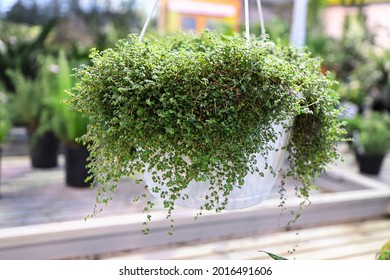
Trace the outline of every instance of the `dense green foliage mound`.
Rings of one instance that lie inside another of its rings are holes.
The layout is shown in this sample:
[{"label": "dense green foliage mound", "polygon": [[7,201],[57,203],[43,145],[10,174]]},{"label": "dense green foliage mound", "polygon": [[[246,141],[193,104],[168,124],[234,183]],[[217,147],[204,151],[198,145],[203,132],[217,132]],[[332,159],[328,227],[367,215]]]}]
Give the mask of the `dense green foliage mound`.
[{"label": "dense green foliage mound", "polygon": [[287,175],[302,182],[299,194],[305,196],[313,181],[328,165],[338,158],[336,143],[343,134],[338,116],[339,96],[333,89],[335,81],[320,72],[320,61],[310,58],[308,54],[289,47],[279,47],[268,41],[252,38],[250,45],[240,36],[225,36],[210,32],[204,32],[197,35],[182,34],[139,42],[138,35],[131,36],[126,40],[119,41],[116,47],[99,52],[94,49],[91,53],[92,65],[83,67],[76,71],[77,84],[68,94],[68,101],[72,109],[82,112],[90,121],[88,132],[82,139],[89,144],[92,162],[91,167],[96,183],[100,183],[98,202],[107,202],[119,179],[147,170],[154,171],[154,180],[170,187],[168,192],[161,191],[157,186],[149,186],[163,198],[170,217],[176,199],[185,199],[181,193],[191,180],[200,181],[211,180],[210,194],[213,199],[205,200],[204,209],[222,210],[226,202],[226,197],[233,188],[242,187],[243,179],[248,172],[261,172],[256,166],[255,153],[261,153],[266,157],[279,133],[273,129],[275,125],[282,124],[287,132],[291,127],[285,120],[294,120],[289,144],[285,147],[288,151],[290,166]]}]

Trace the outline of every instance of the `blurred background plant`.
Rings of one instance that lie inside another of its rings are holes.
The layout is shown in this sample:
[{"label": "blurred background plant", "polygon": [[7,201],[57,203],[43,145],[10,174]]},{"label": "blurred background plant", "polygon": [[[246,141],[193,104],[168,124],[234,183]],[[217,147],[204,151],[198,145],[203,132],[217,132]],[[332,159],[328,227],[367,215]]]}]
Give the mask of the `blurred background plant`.
[{"label": "blurred background plant", "polygon": [[[54,108],[47,103],[48,97],[61,98],[56,88],[67,83],[69,79],[62,75],[60,79],[56,77],[63,72],[56,73],[54,57],[61,56],[61,64],[66,60],[74,66],[88,62],[89,48],[104,49],[114,45],[117,40],[125,37],[129,33],[138,31],[142,17],[135,0],[107,1],[90,1],[90,5],[86,6],[82,1],[74,0],[60,1],[18,0],[7,10],[0,10],[0,83],[10,98],[9,110],[13,126],[26,125],[30,132],[43,131],[50,128],[45,122],[52,118]],[[66,75],[70,75],[71,71],[67,69]]]},{"label": "blurred background plant", "polygon": [[366,111],[365,114],[358,114],[354,117],[347,120],[347,130],[353,141],[350,146],[355,154],[359,167],[360,172],[368,174],[377,175],[380,173],[383,161],[390,148],[390,114],[386,111]]},{"label": "blurred background plant", "polygon": [[50,32],[53,29],[55,22],[53,21],[43,26],[29,26],[25,24],[14,23],[0,20],[0,79],[8,90],[15,90],[15,85],[6,72],[12,70],[18,70],[25,76],[28,78],[34,78],[36,72],[39,67],[38,60],[38,56],[45,53],[46,49],[44,43]]},{"label": "blurred background plant", "polygon": [[55,137],[52,127],[49,126],[47,120],[53,119],[54,115],[53,109],[44,101],[52,96],[56,88],[56,75],[53,71],[50,56],[42,56],[38,59],[40,66],[34,78],[25,76],[20,70],[16,70],[8,69],[7,73],[14,86],[14,91],[9,93],[9,107],[11,119],[14,125],[25,127],[28,133],[30,146],[29,147],[32,165],[33,167],[42,168],[49,168],[57,166],[57,156],[59,147],[58,138]]},{"label": "blurred background plant", "polygon": [[381,111],[385,110],[390,113],[390,50],[382,49],[378,50],[373,50],[369,52],[365,63],[360,65],[353,70],[350,79],[351,82],[356,84],[356,89],[362,91],[366,96],[366,100],[364,100],[368,106],[377,111]]},{"label": "blurred background plant", "polygon": [[[85,133],[88,125],[88,120],[79,113],[74,111],[68,110],[68,106],[63,101],[66,96],[66,90],[71,88],[75,84],[70,63],[66,57],[65,51],[61,50],[57,57],[50,57],[48,63],[44,66],[51,71],[46,82],[47,87],[51,89],[49,94],[42,99],[42,101],[50,110],[46,111],[42,116],[42,125],[40,129],[43,131],[52,130],[59,139],[64,143],[76,143],[76,139]],[[75,66],[80,63],[77,61],[72,61]]]},{"label": "blurred background plant", "polygon": [[353,130],[352,134],[355,136],[355,142],[354,144],[359,154],[379,155],[386,154],[390,147],[390,117],[389,113],[385,112],[380,112],[372,111],[370,114],[357,116],[349,122],[350,126]]},{"label": "blurred background plant", "polygon": [[86,181],[88,176],[87,161],[89,154],[85,145],[78,142],[78,138],[86,133],[89,120],[80,113],[68,109],[68,105],[63,102],[68,92],[65,92],[74,85],[75,81],[72,75],[71,62],[76,66],[81,63],[78,61],[69,62],[67,58],[64,50],[61,50],[57,57],[47,57],[47,63],[43,64],[50,70],[46,84],[47,88],[50,88],[50,95],[45,96],[43,103],[50,109],[42,114],[40,131],[52,131],[60,140],[63,145],[65,156],[65,178],[67,186],[81,187],[90,185]]},{"label": "blurred background plant", "polygon": [[10,119],[8,114],[7,105],[7,97],[5,93],[3,92],[1,88],[0,89],[0,144],[1,144],[7,135],[8,131],[10,128],[11,124]]},{"label": "blurred background plant", "polygon": [[107,1],[90,1],[90,5],[86,6],[79,0],[54,1],[24,0],[18,0],[7,12],[0,11],[0,82],[4,84],[7,90],[13,91],[16,87],[6,73],[10,70],[18,70],[25,76],[29,78],[35,78],[37,71],[41,66],[38,58],[43,55],[53,55],[64,49],[68,58],[80,61],[87,61],[90,48],[104,49],[111,46],[120,38],[124,38],[129,33],[138,31],[141,24],[142,15],[136,7],[136,0]]}]

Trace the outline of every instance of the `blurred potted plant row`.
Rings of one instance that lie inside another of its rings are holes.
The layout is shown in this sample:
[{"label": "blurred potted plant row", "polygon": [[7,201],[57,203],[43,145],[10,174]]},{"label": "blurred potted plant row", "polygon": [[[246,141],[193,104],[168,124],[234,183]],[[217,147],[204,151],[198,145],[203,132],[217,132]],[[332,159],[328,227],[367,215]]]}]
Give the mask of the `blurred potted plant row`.
[{"label": "blurred potted plant row", "polygon": [[22,1],[17,1],[9,11],[0,14],[0,144],[9,140],[9,130],[13,127],[25,127],[27,131],[32,168],[55,168],[58,164],[58,156],[62,151],[65,155],[66,184],[70,186],[90,186],[85,181],[87,176],[86,159],[88,155],[86,147],[75,143],[76,139],[86,131],[88,121],[79,114],[68,110],[68,106],[62,102],[65,90],[73,86],[74,80],[71,74],[72,67],[76,67],[88,61],[89,48],[104,49],[114,44],[118,39],[126,36],[130,29],[140,27],[140,16],[134,0],[120,0],[122,7],[120,11],[113,10],[110,1],[103,4],[94,3],[89,9],[81,7],[79,1],[70,1],[41,3],[38,7],[34,0],[31,5],[27,5]]},{"label": "blurred potted plant row", "polygon": [[[73,85],[73,79],[71,75],[71,67],[63,51],[61,51],[57,57],[53,56],[46,56],[40,57],[41,66],[39,68],[35,78],[26,77],[20,70],[11,70],[6,71],[15,87],[13,93],[8,93],[7,104],[8,112],[7,116],[14,124],[26,126],[29,138],[31,163],[34,168],[52,168],[57,166],[60,143],[63,144],[65,154],[66,174],[66,183],[71,186],[88,186],[85,182],[86,176],[86,160],[87,156],[85,147],[76,144],[76,139],[85,133],[89,121],[74,111],[69,111],[66,104],[62,102],[65,90]],[[4,125],[4,131],[9,125]],[[1,114],[5,114],[5,109]]]},{"label": "blurred potted plant row", "polygon": [[354,18],[355,22],[350,21],[350,25],[344,37],[345,45],[348,46],[345,53],[354,55],[348,57],[349,62],[349,66],[343,73],[342,78],[340,78],[340,91],[344,102],[349,110],[350,114],[346,114],[347,128],[351,140],[350,146],[355,155],[361,173],[376,175],[380,173],[383,161],[390,148],[390,50],[377,45],[374,38],[365,24],[365,17],[361,14]]},{"label": "blurred potted plant row", "polygon": [[[67,105],[62,102],[66,89],[71,87],[74,83],[71,73],[71,68],[81,64],[82,60],[77,55],[77,59],[66,54],[64,49],[48,52],[43,45],[50,31],[54,26],[52,22],[48,24],[38,32],[33,28],[27,28],[26,26],[0,22],[1,28],[10,27],[17,30],[18,37],[12,36],[1,38],[0,58],[2,79],[0,81],[1,104],[0,135],[0,142],[4,141],[10,128],[14,126],[25,126],[29,142],[29,148],[32,167],[37,168],[53,168],[58,166],[58,157],[62,146],[65,154],[66,178],[67,185],[77,187],[90,185],[85,182],[87,176],[86,163],[87,154],[85,147],[75,143],[76,139],[86,132],[88,121],[79,114],[68,110]],[[28,39],[33,33],[39,33],[32,39]]]}]

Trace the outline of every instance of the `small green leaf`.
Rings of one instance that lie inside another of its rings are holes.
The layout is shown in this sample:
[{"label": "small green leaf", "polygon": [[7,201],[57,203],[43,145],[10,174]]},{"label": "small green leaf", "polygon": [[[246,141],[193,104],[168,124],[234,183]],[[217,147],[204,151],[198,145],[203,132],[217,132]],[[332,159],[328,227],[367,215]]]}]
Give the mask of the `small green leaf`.
[{"label": "small green leaf", "polygon": [[269,252],[261,250],[258,250],[258,252],[261,252],[266,254],[270,256],[272,259],[277,260],[289,260],[285,258]]}]

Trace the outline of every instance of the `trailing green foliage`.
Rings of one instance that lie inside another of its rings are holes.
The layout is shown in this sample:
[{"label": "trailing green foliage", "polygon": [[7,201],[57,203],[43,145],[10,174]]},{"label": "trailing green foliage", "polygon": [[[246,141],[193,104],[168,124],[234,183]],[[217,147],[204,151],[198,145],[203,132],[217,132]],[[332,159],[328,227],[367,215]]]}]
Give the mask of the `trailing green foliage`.
[{"label": "trailing green foliage", "polygon": [[[339,95],[333,90],[334,80],[320,72],[320,61],[290,47],[280,47],[267,40],[252,39],[250,46],[240,35],[226,36],[204,31],[198,35],[182,34],[139,42],[138,36],[133,35],[127,40],[120,40],[116,47],[100,52],[92,50],[91,55],[92,65],[77,69],[75,76],[78,81],[73,89],[69,91],[67,101],[73,109],[80,112],[90,119],[90,125],[82,140],[89,143],[91,154],[91,167],[96,183],[100,183],[97,202],[106,204],[121,177],[149,171],[153,173],[153,180],[168,187],[168,191],[162,191],[156,185],[147,187],[160,195],[170,218],[177,199],[187,199],[181,194],[191,181],[210,181],[210,195],[206,197],[202,209],[222,211],[227,202],[227,195],[235,188],[244,188],[243,179],[249,172],[262,174],[256,166],[255,153],[261,153],[266,159],[275,139],[280,135],[274,130],[275,125],[282,124],[286,132],[292,130],[290,143],[284,148],[288,150],[290,164],[287,175],[303,183],[298,188],[298,195],[307,198],[314,179],[339,157],[335,144],[344,134],[339,117]],[[292,128],[284,121],[294,119]]]}]

